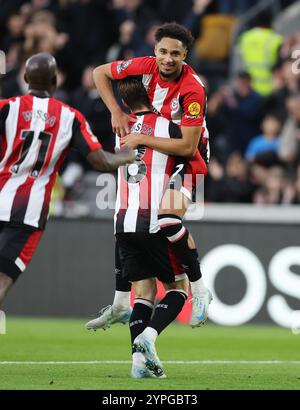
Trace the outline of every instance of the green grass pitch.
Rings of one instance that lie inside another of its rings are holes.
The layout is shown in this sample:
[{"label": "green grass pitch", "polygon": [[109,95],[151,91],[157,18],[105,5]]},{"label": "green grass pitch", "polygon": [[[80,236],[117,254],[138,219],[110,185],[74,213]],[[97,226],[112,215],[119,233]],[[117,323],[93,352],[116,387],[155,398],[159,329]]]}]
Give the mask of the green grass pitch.
[{"label": "green grass pitch", "polygon": [[[254,389],[262,390],[269,389],[300,389],[300,336],[294,336],[290,330],[272,326],[245,326],[233,328],[221,327],[209,323],[204,327],[196,329],[177,324],[170,326],[159,338],[157,344],[158,353],[165,366],[168,378],[163,380],[153,379],[134,380],[130,378],[130,352],[128,327],[124,325],[115,325],[107,331],[100,330],[96,332],[84,330],[84,320],[37,319],[13,318],[8,317],[7,322],[7,335],[0,335],[0,389],[26,389],[75,390],[84,389],[103,390],[107,389],[150,390],[184,390],[193,389],[197,390]],[[5,362],[52,362],[41,364],[14,364]],[[97,360],[101,363],[65,363],[59,364],[54,362],[84,362]],[[102,363],[105,361],[120,361],[120,363]],[[254,363],[262,361],[267,363]]]}]

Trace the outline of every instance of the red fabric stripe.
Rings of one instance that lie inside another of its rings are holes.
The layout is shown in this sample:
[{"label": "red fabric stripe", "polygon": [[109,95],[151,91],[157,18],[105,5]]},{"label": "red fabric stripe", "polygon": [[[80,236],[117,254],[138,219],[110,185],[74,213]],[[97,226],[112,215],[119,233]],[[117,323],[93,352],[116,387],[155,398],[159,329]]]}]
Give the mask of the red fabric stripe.
[{"label": "red fabric stripe", "polygon": [[46,224],[48,214],[52,191],[56,180],[57,173],[59,169],[64,161],[70,149],[68,146],[63,152],[60,157],[56,164],[48,182],[45,188],[45,194],[43,206],[39,222],[39,227],[40,229],[44,229]]},{"label": "red fabric stripe", "polygon": [[22,250],[21,255],[20,253],[20,258],[25,265],[27,266],[29,262],[30,262],[37,247],[42,236],[43,232],[44,231],[38,230],[32,233],[29,237],[25,245]]},{"label": "red fabric stripe", "polygon": [[171,247],[171,245],[167,244],[167,247],[170,264],[173,272],[174,272],[175,276],[178,275],[180,275],[184,273],[184,271],[179,261]]},{"label": "red fabric stripe", "polygon": [[[140,185],[139,202],[139,207],[143,214],[144,213],[150,214],[151,204],[151,191],[152,177],[151,179],[152,172],[152,168],[153,150],[146,147],[146,151],[144,156],[142,159],[145,163],[147,167],[146,177],[141,181]],[[154,114],[150,114],[145,116],[142,126],[144,125],[153,130],[152,134],[148,138],[154,138],[154,133],[156,122],[158,117]]]},{"label": "red fabric stripe", "polygon": [[56,120],[53,126],[51,124],[47,123],[44,131],[47,132],[51,133],[52,135],[47,154],[45,163],[41,171],[40,175],[41,175],[45,172],[48,167],[51,160],[56,140],[57,140],[58,133],[61,121],[61,118],[62,104],[58,101],[53,98],[49,98],[48,108],[48,112],[49,118],[55,117],[57,119]]},{"label": "red fabric stripe", "polygon": [[[20,97],[20,104],[17,122],[16,135],[12,138],[14,138],[12,153],[8,159],[4,168],[0,175],[0,192],[9,179],[10,179],[11,175],[10,169],[13,164],[18,161],[20,154],[21,148],[24,141],[20,138],[20,134],[22,130],[30,129],[31,121],[26,122],[22,114],[25,111],[31,111],[32,109],[33,98],[31,94],[27,94],[27,95]],[[12,136],[6,136],[10,138]]]}]

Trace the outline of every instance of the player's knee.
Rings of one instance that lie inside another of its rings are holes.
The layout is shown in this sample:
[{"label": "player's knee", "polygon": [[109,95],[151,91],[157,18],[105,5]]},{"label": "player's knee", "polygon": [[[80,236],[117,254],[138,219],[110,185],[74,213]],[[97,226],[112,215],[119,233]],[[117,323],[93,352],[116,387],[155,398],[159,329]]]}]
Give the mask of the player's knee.
[{"label": "player's knee", "polygon": [[157,287],[155,278],[151,278],[149,279],[136,282],[133,283],[134,287],[134,290],[135,298],[139,298],[148,300],[154,302],[157,291]]}]

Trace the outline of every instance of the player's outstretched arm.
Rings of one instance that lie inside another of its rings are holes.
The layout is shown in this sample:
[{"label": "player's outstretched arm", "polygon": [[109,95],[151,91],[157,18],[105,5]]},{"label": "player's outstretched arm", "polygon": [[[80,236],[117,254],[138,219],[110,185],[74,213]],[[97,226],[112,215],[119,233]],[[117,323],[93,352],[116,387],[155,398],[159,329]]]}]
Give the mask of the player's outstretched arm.
[{"label": "player's outstretched arm", "polygon": [[182,138],[177,138],[177,139],[165,137],[160,137],[150,138],[148,136],[141,134],[132,133],[121,139],[121,143],[133,149],[137,148],[138,145],[144,145],[150,148],[158,151],[168,155],[172,155],[190,158],[196,154],[199,141],[201,133],[201,127],[181,127],[182,134]]},{"label": "player's outstretched arm", "polygon": [[95,169],[105,172],[112,171],[118,168],[119,166],[134,162],[135,158],[134,152],[129,147],[123,146],[117,153],[113,154],[102,149],[89,153],[86,158]]},{"label": "player's outstretched arm", "polygon": [[128,124],[130,117],[125,113],[121,109],[113,94],[112,83],[113,77],[111,73],[111,64],[110,63],[102,65],[95,68],[93,72],[93,77],[96,87],[101,98],[111,113],[111,118],[112,128],[115,133],[122,137],[130,132]]}]

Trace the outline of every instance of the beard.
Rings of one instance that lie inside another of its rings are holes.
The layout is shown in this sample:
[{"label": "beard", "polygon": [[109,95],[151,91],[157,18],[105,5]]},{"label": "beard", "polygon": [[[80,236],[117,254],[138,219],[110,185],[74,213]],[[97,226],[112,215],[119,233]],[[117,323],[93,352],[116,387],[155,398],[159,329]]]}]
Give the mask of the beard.
[{"label": "beard", "polygon": [[177,75],[176,71],[170,72],[165,72],[162,70],[159,71],[159,72],[161,76],[167,79],[175,77],[174,78],[178,77],[177,76]]}]

